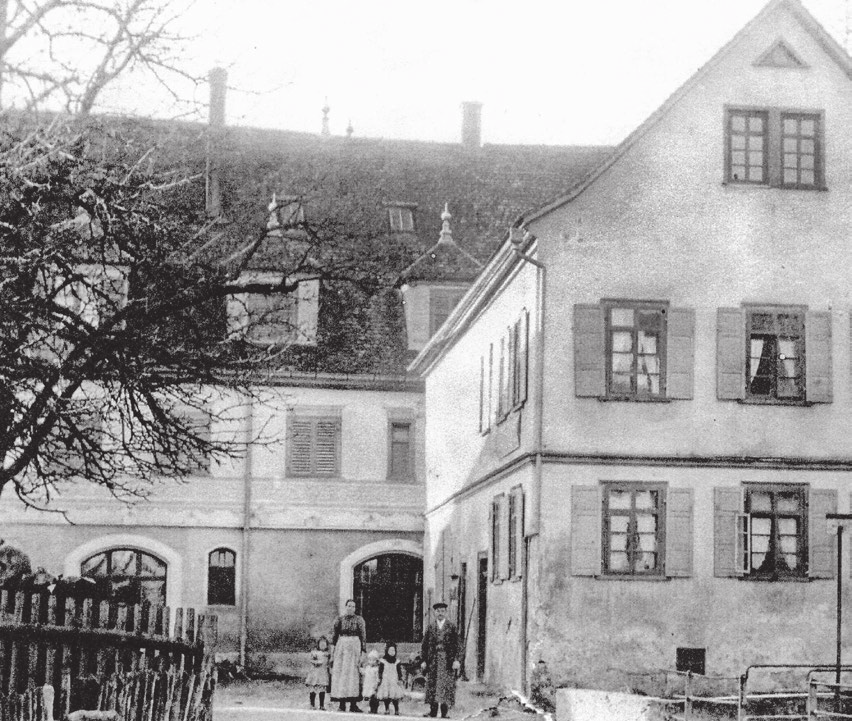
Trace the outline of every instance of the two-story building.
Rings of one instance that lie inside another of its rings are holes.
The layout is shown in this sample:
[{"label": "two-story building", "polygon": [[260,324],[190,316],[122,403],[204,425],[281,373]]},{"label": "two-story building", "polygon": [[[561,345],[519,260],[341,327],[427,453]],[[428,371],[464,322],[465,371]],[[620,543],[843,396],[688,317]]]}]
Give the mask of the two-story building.
[{"label": "two-story building", "polygon": [[426,382],[426,591],[450,600],[467,635],[466,668],[490,681],[523,685],[532,663],[544,658],[559,682],[598,687],[624,687],[633,672],[680,668],[732,676],[756,662],[823,662],[834,657],[836,539],[825,520],[828,513],[849,511],[852,491],[852,337],[850,333],[852,246],[852,60],[797,0],[773,0],[585,179],[561,198],[522,217],[454,311],[411,366]]},{"label": "two-story building", "polygon": [[[203,432],[256,439],[242,457],[218,463],[200,459],[195,473],[183,483],[164,478],[146,500],[123,505],[103,489],[83,482],[58,489],[49,506],[65,515],[27,511],[6,493],[0,506],[3,539],[52,574],[89,577],[126,602],[150,601],[198,608],[219,616],[220,651],[235,653],[261,667],[281,666],[280,653],[307,651],[313,638],[328,632],[345,599],[353,597],[366,620],[369,641],[419,642],[422,629],[422,552],[425,475],[423,384],[405,368],[443,320],[494,250],[493,237],[522,210],[568,187],[607,154],[607,148],[554,148],[482,145],[477,103],[464,106],[463,143],[445,144],[333,136],[326,132],[315,134],[224,127],[224,90],[214,86],[210,134],[205,127],[112,119],[116,134],[138,137],[139,147],[153,146],[145,162],[183,164],[193,172],[203,167],[208,148],[213,148],[206,179],[207,212],[219,216],[217,243],[204,248],[230,267],[240,267],[245,282],[280,280],[288,265],[287,254],[307,223],[314,227],[334,225],[363,243],[365,262],[379,262],[396,281],[368,288],[352,283],[305,279],[290,296],[234,295],[222,310],[220,338],[268,349],[277,363],[260,381],[252,399],[226,395],[196,419]],[[204,213],[205,184],[192,185],[198,212]]]}]

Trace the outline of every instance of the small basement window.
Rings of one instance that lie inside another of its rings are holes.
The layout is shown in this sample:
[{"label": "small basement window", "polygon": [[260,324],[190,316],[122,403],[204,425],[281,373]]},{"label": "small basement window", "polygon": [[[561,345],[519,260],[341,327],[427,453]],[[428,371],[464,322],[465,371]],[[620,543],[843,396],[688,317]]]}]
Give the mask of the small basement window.
[{"label": "small basement window", "polygon": [[706,671],[706,648],[698,648],[678,647],[676,650],[676,670],[680,672],[689,672],[700,675],[705,675]]}]

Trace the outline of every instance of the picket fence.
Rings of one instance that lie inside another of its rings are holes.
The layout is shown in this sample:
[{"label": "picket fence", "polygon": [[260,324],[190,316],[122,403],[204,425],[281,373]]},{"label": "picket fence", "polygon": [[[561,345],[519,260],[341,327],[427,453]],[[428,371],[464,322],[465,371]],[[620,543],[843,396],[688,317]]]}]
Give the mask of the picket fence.
[{"label": "picket fence", "polygon": [[12,592],[0,590],[0,721],[44,721],[64,717],[74,710],[115,710],[125,721],[202,721],[210,717],[216,678],[211,652],[217,633],[216,616],[197,615],[193,609],[174,609],[146,604],[131,605],[54,595],[45,590],[36,593]]}]

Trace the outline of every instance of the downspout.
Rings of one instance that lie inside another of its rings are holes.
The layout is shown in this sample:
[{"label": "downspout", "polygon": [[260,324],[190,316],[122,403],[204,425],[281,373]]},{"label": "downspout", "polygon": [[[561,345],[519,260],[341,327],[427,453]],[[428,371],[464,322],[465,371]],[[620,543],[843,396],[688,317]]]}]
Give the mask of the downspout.
[{"label": "downspout", "polygon": [[247,400],[245,421],[246,441],[243,486],[242,530],[240,589],[239,642],[239,665],[245,668],[246,662],[247,630],[248,626],[250,537],[253,474],[253,425],[254,405],[251,396]]},{"label": "downspout", "polygon": [[513,244],[516,256],[524,262],[531,264],[536,268],[536,324],[537,346],[534,380],[535,384],[533,422],[534,452],[535,458],[534,467],[532,512],[528,532],[524,538],[524,571],[522,589],[521,628],[521,677],[525,692],[528,692],[528,634],[530,579],[530,564],[532,539],[540,535],[541,516],[543,433],[544,363],[545,338],[544,325],[546,278],[546,266],[540,261],[526,254],[520,249],[522,245],[535,240],[535,236],[519,225],[510,229],[510,240]]}]

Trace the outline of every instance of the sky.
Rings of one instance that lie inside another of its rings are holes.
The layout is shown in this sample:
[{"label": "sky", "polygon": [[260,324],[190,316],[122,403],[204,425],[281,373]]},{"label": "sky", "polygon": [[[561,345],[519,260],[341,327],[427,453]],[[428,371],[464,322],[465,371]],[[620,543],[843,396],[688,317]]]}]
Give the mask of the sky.
[{"label": "sky", "polygon": [[[331,133],[343,135],[350,120],[357,136],[457,142],[460,136],[461,101],[481,101],[483,142],[522,144],[616,144],[638,125],[763,7],[766,0],[429,0],[198,0],[180,17],[181,31],[190,36],[183,59],[196,74],[218,65],[228,69],[227,120],[228,124],[320,132],[323,106],[328,102]],[[132,83],[117,88],[104,102],[108,109],[171,117],[183,112],[161,96],[149,96]],[[848,12],[852,18],[852,0],[803,0],[804,6],[843,44]],[[207,101],[207,87],[202,85],[183,93],[197,107]]]}]

